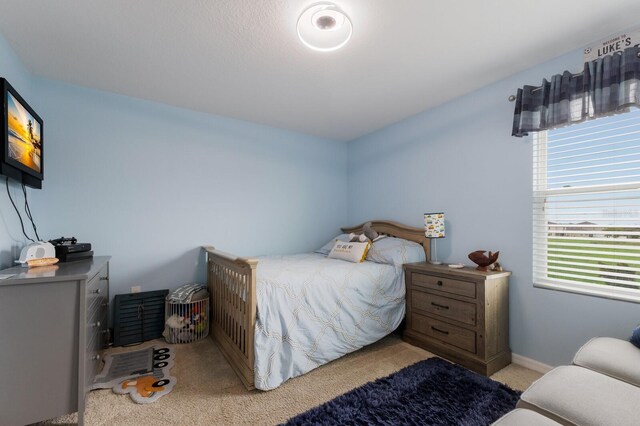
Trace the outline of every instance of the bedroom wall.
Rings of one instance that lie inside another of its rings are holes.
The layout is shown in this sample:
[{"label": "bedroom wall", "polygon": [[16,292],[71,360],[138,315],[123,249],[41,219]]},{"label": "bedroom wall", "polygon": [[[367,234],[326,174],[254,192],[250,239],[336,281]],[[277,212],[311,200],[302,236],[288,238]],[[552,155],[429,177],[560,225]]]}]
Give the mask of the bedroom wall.
[{"label": "bedroom wall", "polygon": [[97,254],[111,255],[111,294],[130,292],[130,286],[141,285],[143,290],[174,288],[183,283],[205,280],[204,256],[199,246],[208,245],[242,256],[309,251],[324,244],[346,221],[346,145],[292,132],[186,110],[123,96],[35,78],[33,88],[34,103],[45,121],[47,147],[45,151],[46,173],[43,190],[34,196],[33,213],[45,237],[70,236],[92,243]]},{"label": "bedroom wall", "polygon": [[[14,261],[19,255],[20,250],[25,244],[25,240],[20,229],[20,223],[7,195],[4,176],[0,176],[0,269],[12,266]],[[5,77],[19,93],[30,102],[31,98],[31,76],[4,38],[0,35],[0,77]],[[23,202],[21,188],[10,180],[10,190],[16,202]]]},{"label": "bedroom wall", "polygon": [[532,284],[532,140],[510,137],[514,104],[507,101],[507,97],[524,84],[536,84],[544,78],[567,69],[581,71],[582,50],[571,53],[481,89],[461,98],[349,143],[348,192],[349,196],[348,217],[350,224],[369,218],[394,219],[403,223],[422,227],[423,212],[445,211],[447,237],[438,241],[438,257],[447,262],[471,263],[466,254],[478,249],[501,250],[500,259],[505,269],[514,272],[510,284],[510,339],[513,352],[550,365],[568,363],[577,349],[591,337],[602,335],[627,338],[632,328],[640,322],[640,305],[536,288]]},{"label": "bedroom wall", "polygon": [[[505,101],[515,88],[566,68],[578,70],[582,52],[576,51],[345,145],[281,130],[73,86],[30,76],[4,38],[0,35],[0,74],[9,80],[45,119],[46,175],[43,191],[29,191],[35,217],[43,238],[73,235],[93,243],[97,254],[112,254],[112,294],[128,292],[131,285],[142,285],[144,290],[169,287],[204,277],[200,244],[210,244],[240,255],[296,252],[318,247],[343,224],[354,224],[370,218],[386,218],[421,227],[424,211],[445,210],[447,217],[447,238],[438,242],[438,256],[448,262],[467,261],[466,254],[478,248],[500,250],[503,265],[514,273],[511,282],[511,344],[514,352],[552,365],[567,363],[577,348],[592,335],[625,336],[638,321],[638,305],[534,288],[531,279],[531,140],[510,137],[513,104]],[[0,269],[11,265],[24,243],[17,218],[2,187],[0,191]],[[18,187],[12,184],[11,191],[22,201]]]}]

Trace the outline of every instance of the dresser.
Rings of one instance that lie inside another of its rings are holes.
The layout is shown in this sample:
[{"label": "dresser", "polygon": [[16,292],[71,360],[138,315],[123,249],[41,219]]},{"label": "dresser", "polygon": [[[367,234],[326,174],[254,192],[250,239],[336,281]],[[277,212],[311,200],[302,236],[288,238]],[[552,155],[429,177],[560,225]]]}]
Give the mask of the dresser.
[{"label": "dresser", "polygon": [[405,264],[406,296],[406,322],[403,337],[406,341],[475,371],[488,376],[511,363],[511,352],[509,346],[509,331],[508,282],[511,272],[482,272],[470,267],[454,269],[444,265],[434,265],[423,263]]},{"label": "dresser", "polygon": [[85,398],[88,388],[101,364],[102,351],[109,341],[108,321],[109,307],[109,257],[94,257],[93,259],[59,264],[51,266],[30,269],[19,267],[2,270],[0,274],[16,274],[9,278],[0,280],[0,396],[0,424],[4,426],[29,424],[78,411],[79,424],[83,424]]}]

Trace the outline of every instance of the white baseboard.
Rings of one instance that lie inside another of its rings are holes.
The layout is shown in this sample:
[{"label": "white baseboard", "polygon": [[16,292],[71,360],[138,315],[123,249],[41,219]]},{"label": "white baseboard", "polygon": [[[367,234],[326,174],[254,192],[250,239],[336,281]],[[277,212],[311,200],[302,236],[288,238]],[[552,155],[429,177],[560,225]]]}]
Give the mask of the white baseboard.
[{"label": "white baseboard", "polygon": [[518,354],[512,353],[512,363],[517,364],[535,371],[544,374],[553,369],[554,367],[548,365],[538,361]]}]

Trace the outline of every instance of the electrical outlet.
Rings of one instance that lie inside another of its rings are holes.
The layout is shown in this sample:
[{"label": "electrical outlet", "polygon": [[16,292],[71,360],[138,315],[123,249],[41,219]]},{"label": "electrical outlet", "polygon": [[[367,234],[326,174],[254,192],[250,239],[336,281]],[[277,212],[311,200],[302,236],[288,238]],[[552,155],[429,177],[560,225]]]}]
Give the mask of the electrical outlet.
[{"label": "electrical outlet", "polygon": [[130,292],[133,293],[140,293],[141,291],[141,286],[133,286],[130,288]]}]

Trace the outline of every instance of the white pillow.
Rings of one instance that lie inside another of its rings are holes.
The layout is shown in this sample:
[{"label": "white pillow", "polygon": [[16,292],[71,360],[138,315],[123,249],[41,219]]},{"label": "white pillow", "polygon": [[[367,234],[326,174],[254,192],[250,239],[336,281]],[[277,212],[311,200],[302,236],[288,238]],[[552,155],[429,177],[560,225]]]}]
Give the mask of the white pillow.
[{"label": "white pillow", "polygon": [[328,256],[330,258],[340,259],[355,263],[359,263],[364,261],[370,246],[370,242],[350,242],[336,241]]}]

